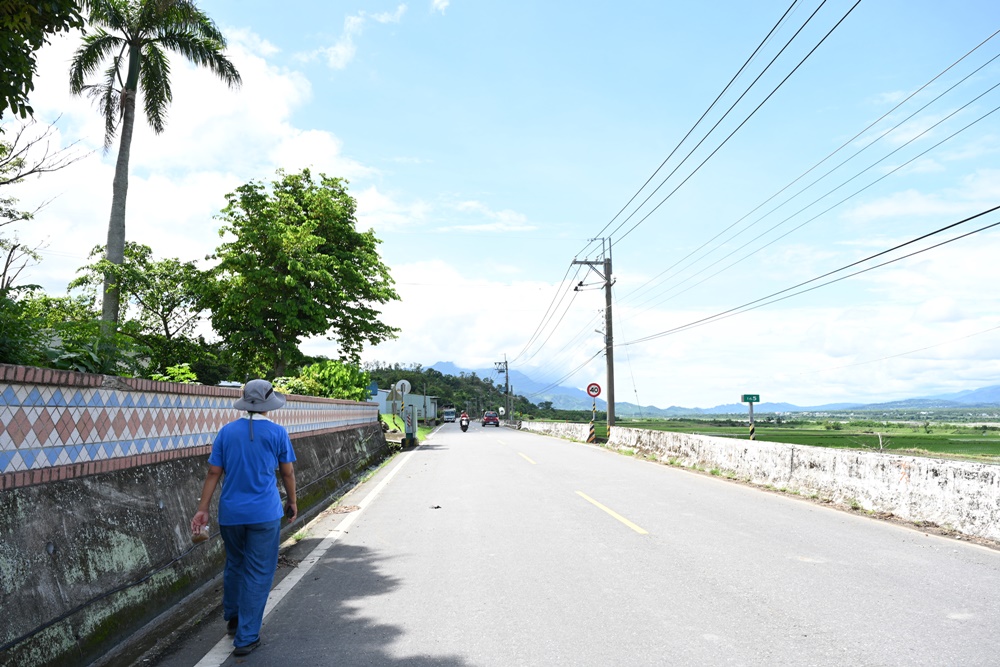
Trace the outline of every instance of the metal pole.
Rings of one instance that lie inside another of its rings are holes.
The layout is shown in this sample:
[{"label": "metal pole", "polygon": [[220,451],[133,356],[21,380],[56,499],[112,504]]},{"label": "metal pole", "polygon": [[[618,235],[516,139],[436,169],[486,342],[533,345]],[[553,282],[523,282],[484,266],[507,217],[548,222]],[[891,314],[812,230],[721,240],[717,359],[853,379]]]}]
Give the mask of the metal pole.
[{"label": "metal pole", "polygon": [[753,413],[753,402],[749,402],[749,410],[750,432],[750,440],[755,440],[754,414]]}]

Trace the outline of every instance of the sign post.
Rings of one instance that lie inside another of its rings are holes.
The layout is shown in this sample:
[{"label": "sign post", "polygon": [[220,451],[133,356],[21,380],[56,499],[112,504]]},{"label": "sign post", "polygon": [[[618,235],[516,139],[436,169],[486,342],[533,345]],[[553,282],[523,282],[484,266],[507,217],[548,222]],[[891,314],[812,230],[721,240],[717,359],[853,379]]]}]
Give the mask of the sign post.
[{"label": "sign post", "polygon": [[589,433],[587,442],[592,443],[596,442],[595,424],[596,420],[596,398],[601,394],[601,388],[599,384],[594,381],[587,386],[587,392],[592,398],[592,420],[589,426]]},{"label": "sign post", "polygon": [[404,446],[414,446],[416,443],[416,436],[417,426],[413,406],[407,406],[405,402],[405,395],[411,391],[411,385],[407,380],[403,379],[396,382],[393,388],[402,404],[402,410],[404,414]]},{"label": "sign post", "polygon": [[755,440],[755,431],[753,407],[754,403],[760,401],[759,394],[742,394],[742,402],[749,403],[749,422],[750,440]]}]

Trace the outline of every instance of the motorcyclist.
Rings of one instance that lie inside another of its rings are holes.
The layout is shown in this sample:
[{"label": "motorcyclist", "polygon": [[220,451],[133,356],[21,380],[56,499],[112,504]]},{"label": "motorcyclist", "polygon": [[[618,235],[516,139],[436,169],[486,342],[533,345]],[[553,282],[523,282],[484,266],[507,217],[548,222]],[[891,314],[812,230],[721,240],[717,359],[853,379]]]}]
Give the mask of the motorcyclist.
[{"label": "motorcyclist", "polygon": [[465,410],[463,410],[460,416],[460,420],[461,419],[469,420],[469,416]]}]

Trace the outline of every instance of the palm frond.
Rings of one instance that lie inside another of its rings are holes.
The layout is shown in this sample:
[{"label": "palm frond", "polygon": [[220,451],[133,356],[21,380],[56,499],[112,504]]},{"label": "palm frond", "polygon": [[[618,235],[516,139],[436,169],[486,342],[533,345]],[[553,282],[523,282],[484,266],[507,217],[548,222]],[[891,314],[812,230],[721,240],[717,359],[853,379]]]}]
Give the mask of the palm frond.
[{"label": "palm frond", "polygon": [[140,72],[140,84],[143,91],[145,114],[150,125],[157,134],[162,133],[165,123],[167,109],[172,98],[172,93],[169,80],[170,68],[169,62],[163,50],[155,43],[147,43],[142,49],[142,58],[143,66]]},{"label": "palm frond", "polygon": [[105,153],[109,151],[117,130],[121,116],[121,92],[117,85],[118,68],[121,66],[122,56],[118,56],[113,60],[112,64],[105,72],[105,79],[103,83],[84,86],[82,92],[96,102],[105,120],[105,126],[104,149]]},{"label": "palm frond", "polygon": [[130,9],[128,0],[85,0],[83,5],[87,12],[89,22],[94,25],[114,31],[124,32],[128,36],[129,17]]},{"label": "palm frond", "polygon": [[197,65],[207,67],[231,88],[239,87],[242,82],[240,75],[233,64],[221,51],[224,45],[213,39],[198,36],[190,33],[170,30],[164,30],[155,38],[155,42],[170,50],[178,52]]},{"label": "palm frond", "polygon": [[111,57],[116,50],[120,52],[124,49],[125,43],[119,36],[110,34],[99,28],[95,33],[85,36],[82,44],[75,53],[71,62],[70,73],[70,87],[73,94],[80,94],[84,88],[86,78],[95,73],[106,58]]}]

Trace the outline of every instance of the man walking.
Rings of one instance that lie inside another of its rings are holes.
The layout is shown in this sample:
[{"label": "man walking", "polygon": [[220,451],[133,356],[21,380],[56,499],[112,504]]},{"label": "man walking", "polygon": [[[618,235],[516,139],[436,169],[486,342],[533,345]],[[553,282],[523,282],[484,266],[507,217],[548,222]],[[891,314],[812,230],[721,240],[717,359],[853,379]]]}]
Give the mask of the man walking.
[{"label": "man walking", "polygon": [[[218,521],[226,552],[223,586],[223,613],[229,634],[234,636],[235,655],[246,656],[260,645],[260,632],[264,610],[277,565],[281,519],[284,514],[292,521],[298,516],[293,463],[296,459],[287,430],[266,417],[267,412],[280,408],[285,404],[285,396],[275,393],[270,382],[256,378],[246,383],[242,396],[233,407],[248,414],[220,428],[208,460],[209,466],[197,512],[191,520],[192,534],[197,535],[209,522],[209,506],[218,482],[222,479]],[[274,474],[277,467],[287,496],[287,504],[283,510]]]}]

